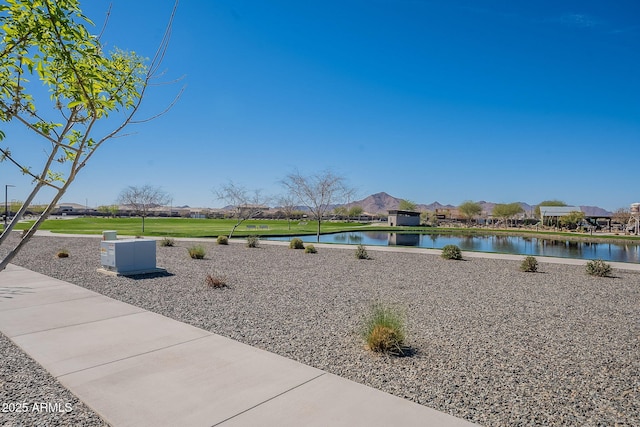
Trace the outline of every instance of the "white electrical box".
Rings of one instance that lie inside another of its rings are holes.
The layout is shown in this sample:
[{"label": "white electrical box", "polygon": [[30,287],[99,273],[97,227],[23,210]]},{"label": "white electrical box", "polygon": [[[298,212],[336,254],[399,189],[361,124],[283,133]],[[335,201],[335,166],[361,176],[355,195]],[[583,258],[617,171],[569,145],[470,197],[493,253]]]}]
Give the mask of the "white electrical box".
[{"label": "white electrical box", "polygon": [[121,240],[106,240],[100,242],[101,263],[103,271],[123,275],[128,275],[141,274],[153,272],[164,271],[156,268],[156,244],[155,240],[147,239],[125,239]]}]

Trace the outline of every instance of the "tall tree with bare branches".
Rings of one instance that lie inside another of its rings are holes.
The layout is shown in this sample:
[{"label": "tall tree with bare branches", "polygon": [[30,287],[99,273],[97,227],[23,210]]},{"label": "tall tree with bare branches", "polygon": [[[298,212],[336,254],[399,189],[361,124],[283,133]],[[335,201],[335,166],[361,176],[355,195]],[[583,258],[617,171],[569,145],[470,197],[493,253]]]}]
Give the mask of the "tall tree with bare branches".
[{"label": "tall tree with bare branches", "polygon": [[[136,114],[152,79],[156,76],[167,49],[176,2],[164,36],[155,55],[147,65],[145,59],[132,52],[116,49],[111,52],[105,52],[99,37],[90,33],[91,20],[82,14],[78,0],[13,0],[0,6],[0,123],[15,123],[24,126],[45,144],[32,150],[43,149],[47,155],[41,167],[33,169],[4,143],[0,144],[0,162],[11,164],[33,179],[34,187],[0,238],[0,245],[4,244],[10,232],[39,192],[45,188],[53,189],[53,196],[44,211],[16,246],[9,251],[0,264],[1,271],[29,240],[47,217],[99,147],[112,138],[123,135],[124,129],[130,124],[151,119],[138,120]],[[11,141],[11,136],[6,129],[0,132],[0,140]]]},{"label": "tall tree with bare branches", "polygon": [[223,200],[230,206],[233,211],[236,222],[230,231],[229,238],[231,238],[237,227],[243,222],[256,216],[266,209],[269,198],[262,195],[260,190],[249,191],[245,187],[235,184],[232,182],[228,182],[219,189],[213,191],[219,199]]},{"label": "tall tree with bare branches", "polygon": [[305,176],[297,171],[288,175],[281,183],[300,203],[308,208],[314,218],[317,222],[317,241],[320,242],[321,225],[324,215],[333,209],[333,205],[339,203],[352,196],[354,190],[347,186],[345,178],[330,171],[325,171],[309,176]]},{"label": "tall tree with bare branches", "polygon": [[120,194],[118,199],[118,203],[127,207],[142,218],[142,234],[145,230],[145,219],[149,214],[153,208],[166,205],[171,198],[166,192],[159,188],[147,184],[140,187],[130,186],[124,189]]}]

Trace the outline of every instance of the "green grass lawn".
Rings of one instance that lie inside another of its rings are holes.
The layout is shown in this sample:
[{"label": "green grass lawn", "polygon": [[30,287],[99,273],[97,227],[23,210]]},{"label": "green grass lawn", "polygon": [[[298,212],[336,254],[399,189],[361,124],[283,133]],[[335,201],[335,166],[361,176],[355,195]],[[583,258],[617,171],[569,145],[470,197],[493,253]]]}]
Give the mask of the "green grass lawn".
[{"label": "green grass lawn", "polygon": [[[178,218],[145,218],[145,230],[142,234],[142,219],[138,217],[126,218],[79,217],[72,219],[47,219],[39,229],[47,230],[57,233],[84,234],[100,234],[106,230],[115,230],[120,235],[139,236],[204,237],[215,237],[228,234],[236,223],[234,219],[200,219]],[[317,223],[312,221],[291,221],[289,225],[287,220],[246,220],[235,231],[233,237],[252,235],[266,236],[271,235],[287,235],[316,234]],[[321,230],[324,233],[360,229],[364,226],[358,223],[334,222],[323,222]],[[32,221],[18,223],[15,228],[21,230],[31,226]]]},{"label": "green grass lawn", "polygon": [[[124,218],[80,217],[71,219],[47,219],[41,227],[41,230],[49,230],[55,233],[82,234],[100,234],[106,230],[116,230],[118,235],[126,236],[209,237],[215,237],[228,234],[236,223],[235,219],[149,218],[145,218],[145,232],[142,234],[142,219],[138,217]],[[524,229],[494,229],[411,227],[389,227],[384,224],[371,225],[354,222],[322,222],[321,233],[329,233],[347,231],[365,231],[370,230],[382,232],[456,234],[483,235],[494,235],[498,234],[515,235],[545,236],[549,238],[568,237],[583,240],[620,240],[638,242],[638,236],[591,235],[583,233],[576,233],[539,231]],[[289,225],[287,220],[246,220],[234,232],[234,237],[244,237],[249,235],[270,236],[303,235],[316,234],[317,223],[313,221],[291,221]],[[16,224],[16,229],[21,230],[29,228],[33,221]]]}]

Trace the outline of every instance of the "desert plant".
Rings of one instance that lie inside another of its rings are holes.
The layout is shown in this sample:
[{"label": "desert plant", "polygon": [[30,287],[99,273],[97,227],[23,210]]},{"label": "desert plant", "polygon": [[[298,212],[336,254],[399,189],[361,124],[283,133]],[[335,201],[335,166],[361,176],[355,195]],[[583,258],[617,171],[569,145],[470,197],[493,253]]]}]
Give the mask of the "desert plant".
[{"label": "desert plant", "polygon": [[221,235],[217,237],[217,241],[216,239],[218,245],[228,245],[228,240],[227,236],[225,236]]},{"label": "desert plant", "polygon": [[526,256],[522,261],[521,265],[520,266],[520,270],[524,272],[536,272],[538,268],[538,262],[536,258],[532,256]]},{"label": "desert plant", "polygon": [[368,253],[364,245],[360,244],[356,247],[355,256],[357,259],[369,259]]},{"label": "desert plant", "polygon": [[292,249],[304,249],[305,247],[303,241],[299,238],[294,238],[290,241],[289,248]]},{"label": "desert plant", "polygon": [[56,257],[59,258],[67,258],[69,257],[69,253],[67,249],[61,249],[56,253]]},{"label": "desert plant", "polygon": [[586,270],[587,274],[594,276],[600,277],[604,277],[609,276],[612,270],[610,264],[607,263],[600,259],[592,260],[587,262],[586,266]]},{"label": "desert plant", "polygon": [[228,287],[225,276],[211,275],[213,274],[207,274],[205,278],[205,283],[208,287],[213,288],[221,288]]},{"label": "desert plant", "polygon": [[259,237],[254,235],[251,235],[247,237],[247,239],[246,246],[250,248],[254,248],[258,247],[259,243]]},{"label": "desert plant", "polygon": [[461,260],[462,258],[462,254],[460,249],[457,245],[449,244],[451,245],[446,245],[442,248],[442,252],[441,257],[445,259],[456,260]]},{"label": "desert plant", "polygon": [[203,259],[205,256],[206,252],[204,247],[199,245],[194,246],[187,248],[189,255],[192,259]]},{"label": "desert plant", "polygon": [[161,239],[159,243],[161,247],[173,247],[175,244],[175,240],[172,238],[165,237]]},{"label": "desert plant", "polygon": [[375,352],[381,352],[395,354],[403,354],[403,345],[405,338],[405,323],[404,318],[400,311],[379,303],[372,305],[371,311],[365,321],[365,325],[363,331],[364,338],[369,349]]},{"label": "desert plant", "polygon": [[313,254],[317,253],[317,249],[315,248],[313,244],[309,244],[305,247],[304,251],[305,253],[309,253]]}]

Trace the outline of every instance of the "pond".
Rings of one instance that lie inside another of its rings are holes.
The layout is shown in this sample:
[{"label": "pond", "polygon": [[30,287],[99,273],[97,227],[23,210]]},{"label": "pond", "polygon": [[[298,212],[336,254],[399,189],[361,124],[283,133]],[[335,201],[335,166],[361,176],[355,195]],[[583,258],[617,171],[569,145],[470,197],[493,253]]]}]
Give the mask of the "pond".
[{"label": "pond", "polygon": [[[320,235],[320,243],[327,243],[355,244],[388,246],[406,246],[439,249],[449,244],[457,245],[464,251],[487,252],[582,259],[602,259],[608,261],[636,263],[640,263],[640,244],[598,243],[531,237],[492,235],[444,234],[421,234],[366,231],[364,232],[345,232]],[[318,240],[315,235],[301,236],[271,237],[264,239],[288,241],[295,237],[301,238],[304,242],[314,243]]]}]

